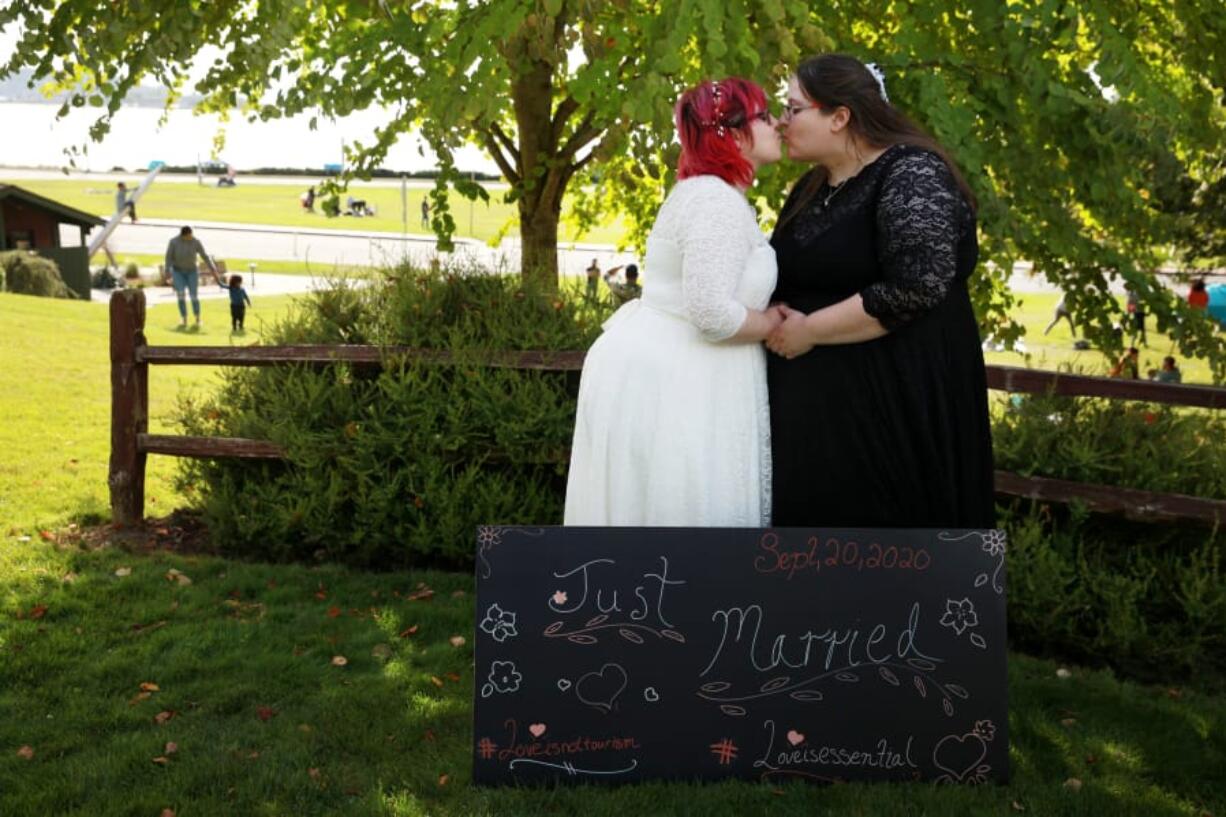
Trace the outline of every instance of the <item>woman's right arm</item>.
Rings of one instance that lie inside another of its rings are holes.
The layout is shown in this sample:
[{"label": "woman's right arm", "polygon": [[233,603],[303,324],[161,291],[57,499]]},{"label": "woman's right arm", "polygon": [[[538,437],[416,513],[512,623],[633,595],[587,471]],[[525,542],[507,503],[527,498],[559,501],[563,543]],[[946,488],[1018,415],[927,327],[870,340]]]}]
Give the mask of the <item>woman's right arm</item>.
[{"label": "woman's right arm", "polygon": [[746,205],[735,191],[722,186],[709,192],[701,190],[686,209],[680,229],[682,256],[682,291],[687,317],[710,342],[760,342],[777,327],[783,318],[777,309],[761,311],[748,308],[735,299],[734,294],[744,273],[752,248],[744,223]]}]

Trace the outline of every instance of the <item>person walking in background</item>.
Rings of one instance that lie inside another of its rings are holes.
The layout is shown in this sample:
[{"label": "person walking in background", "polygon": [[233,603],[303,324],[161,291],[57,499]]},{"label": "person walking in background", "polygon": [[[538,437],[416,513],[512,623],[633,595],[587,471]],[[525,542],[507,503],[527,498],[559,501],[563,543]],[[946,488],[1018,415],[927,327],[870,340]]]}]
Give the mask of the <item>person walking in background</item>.
[{"label": "person walking in background", "polygon": [[423,196],[420,209],[421,215],[421,225],[424,229],[429,227],[429,223],[430,205],[427,197]]},{"label": "person walking in background", "polygon": [[1070,313],[1067,308],[1065,298],[1061,297],[1055,307],[1053,318],[1045,329],[1043,334],[1046,336],[1057,323],[1062,319],[1067,320],[1070,326],[1072,337],[1076,339],[1076,330],[1075,325]]},{"label": "person walking in background", "polygon": [[116,193],[115,197],[116,201],[116,212],[126,211],[132,223],[137,223],[137,218],[135,208],[135,203],[129,197],[125,182],[119,181],[117,185]]},{"label": "person walking in background", "polygon": [[216,267],[199,240],[194,238],[191,226],[185,226],[180,229],[180,234],[169,241],[165,257],[166,268],[171,274],[181,320],[178,328],[181,330],[187,328],[187,315],[186,298],[189,294],[197,331],[201,325],[201,311],[198,296],[198,282],[197,257],[203,259],[219,284],[220,277]]},{"label": "person walking in background", "polygon": [[230,276],[228,284],[219,282],[219,286],[229,291],[230,310],[232,322],[232,333],[243,333],[246,307],[251,304],[251,300],[242,284],[242,276],[236,274]]},{"label": "person walking in background", "polygon": [[302,209],[308,212],[314,212],[314,205],[316,194],[314,186],[311,186],[300,198]]}]

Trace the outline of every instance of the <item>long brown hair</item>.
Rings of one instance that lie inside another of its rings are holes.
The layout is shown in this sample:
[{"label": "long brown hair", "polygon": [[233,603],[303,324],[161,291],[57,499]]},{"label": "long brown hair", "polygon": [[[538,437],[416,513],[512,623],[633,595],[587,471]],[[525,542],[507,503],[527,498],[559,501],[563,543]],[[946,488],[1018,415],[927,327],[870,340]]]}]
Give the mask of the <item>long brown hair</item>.
[{"label": "long brown hair", "polygon": [[[910,145],[932,151],[942,158],[972,209],[976,208],[977,202],[973,192],[944,147],[886,99],[882,88],[864,63],[854,57],[838,54],[824,54],[804,59],[796,69],[796,77],[805,95],[829,112],[842,105],[852,113],[847,126],[857,139],[877,150],[897,144]],[[781,216],[779,224],[784,224],[811,202],[830,174],[819,164],[798,181],[789,205]]]}]

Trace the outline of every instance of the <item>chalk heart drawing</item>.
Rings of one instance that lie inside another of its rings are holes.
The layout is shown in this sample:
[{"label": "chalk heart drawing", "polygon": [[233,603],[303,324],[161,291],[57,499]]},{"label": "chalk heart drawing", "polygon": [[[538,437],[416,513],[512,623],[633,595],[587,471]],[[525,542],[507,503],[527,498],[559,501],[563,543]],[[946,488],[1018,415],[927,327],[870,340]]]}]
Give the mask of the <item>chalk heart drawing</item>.
[{"label": "chalk heart drawing", "polygon": [[660,700],[659,692],[653,687],[647,687],[644,691],[644,697],[646,701],[654,703]]},{"label": "chalk heart drawing", "polygon": [[572,683],[569,679],[564,678],[557,680],[557,686],[559,690],[563,692],[566,692],[572,687]]},{"label": "chalk heart drawing", "polygon": [[797,746],[805,741],[805,735],[795,730],[789,730],[786,737],[792,746]]},{"label": "chalk heart drawing", "polygon": [[551,597],[554,604],[559,606],[566,603],[568,597],[566,592],[558,590]]},{"label": "chalk heart drawing", "polygon": [[578,680],[575,687],[577,697],[583,702],[607,713],[612,710],[615,700],[627,686],[628,677],[624,669],[619,664],[605,663],[598,672],[587,673]]},{"label": "chalk heart drawing", "polygon": [[547,728],[546,723],[534,723],[529,726],[529,731],[534,737],[538,738],[546,732]]},{"label": "chalk heart drawing", "polygon": [[949,735],[937,743],[933,753],[933,760],[936,767],[945,772],[958,781],[964,780],[966,776],[974,772],[986,757],[987,747],[984,741],[973,733],[961,736]]}]

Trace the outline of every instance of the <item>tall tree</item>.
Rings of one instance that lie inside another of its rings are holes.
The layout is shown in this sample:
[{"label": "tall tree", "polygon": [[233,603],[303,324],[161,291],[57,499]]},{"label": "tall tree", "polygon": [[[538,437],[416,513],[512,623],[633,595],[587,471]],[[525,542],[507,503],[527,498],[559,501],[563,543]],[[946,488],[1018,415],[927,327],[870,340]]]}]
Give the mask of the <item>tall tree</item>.
[{"label": "tall tree", "polygon": [[[466,141],[481,145],[500,166],[518,206],[524,275],[556,286],[556,239],[564,195],[570,192],[579,224],[622,215],[638,248],[672,176],[676,153],[670,113],[678,91],[702,77],[741,73],[773,88],[802,55],[833,48],[875,61],[885,68],[891,99],[949,146],[979,196],[984,272],[974,280],[973,295],[985,330],[1009,342],[1022,332],[1008,317],[1017,297],[1006,284],[1016,259],[1032,260],[1036,273],[1065,289],[1068,304],[1097,346],[1117,350],[1122,311],[1108,284],[1121,278],[1141,295],[1161,327],[1175,331],[1182,354],[1210,359],[1216,380],[1226,379],[1226,341],[1151,274],[1187,236],[1187,207],[1173,206],[1161,180],[1176,178],[1189,190],[1216,191],[1226,135],[1226,9],[1219,0],[939,0],[810,4],[804,0],[484,0],[362,2],[358,0],[157,0],[136,4],[96,0],[42,0],[0,10],[0,27],[20,20],[25,32],[17,53],[0,74],[26,67],[80,90],[75,103],[106,107],[91,135],[98,139],[129,88],[146,76],[178,89],[201,45],[216,45],[223,54],[193,90],[206,96],[205,109],[226,111],[238,104],[249,117],[273,118],[310,110],[337,116],[377,104],[397,112],[368,145],[353,146],[352,173],[361,176],[377,165],[400,134],[419,129],[438,156],[443,173],[434,192],[434,226],[445,245],[455,227],[446,205],[449,191],[476,198],[487,192],[457,175],[452,156]],[[768,224],[799,168],[784,164],[765,172],[751,194]]]}]

